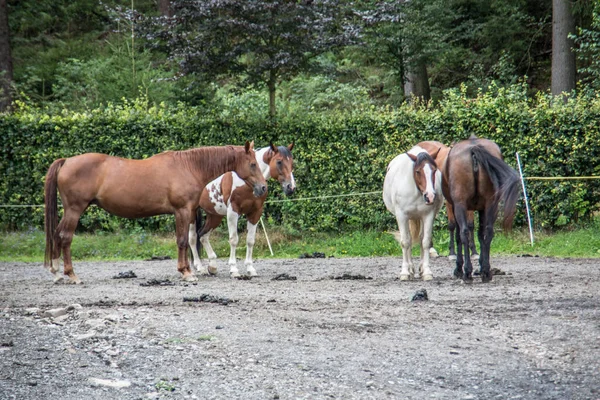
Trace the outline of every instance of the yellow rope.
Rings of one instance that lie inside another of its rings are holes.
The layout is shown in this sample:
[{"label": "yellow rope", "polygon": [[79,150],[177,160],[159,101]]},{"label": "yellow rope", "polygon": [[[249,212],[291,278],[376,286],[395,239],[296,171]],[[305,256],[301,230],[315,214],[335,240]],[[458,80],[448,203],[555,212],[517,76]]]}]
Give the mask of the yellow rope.
[{"label": "yellow rope", "polygon": [[524,177],[524,179],[529,180],[576,180],[595,179],[600,179],[600,176],[587,176],[567,177],[540,177],[532,176],[530,177]]}]

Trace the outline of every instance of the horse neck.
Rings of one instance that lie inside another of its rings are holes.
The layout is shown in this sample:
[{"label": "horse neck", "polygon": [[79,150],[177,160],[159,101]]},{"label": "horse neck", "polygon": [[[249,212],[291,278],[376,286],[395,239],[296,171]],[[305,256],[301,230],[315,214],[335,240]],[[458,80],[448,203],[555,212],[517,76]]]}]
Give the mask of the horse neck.
[{"label": "horse neck", "polygon": [[206,184],[228,171],[235,171],[240,152],[232,147],[214,147],[207,147],[178,152],[181,160],[196,176],[199,182]]},{"label": "horse neck", "polygon": [[[269,147],[265,147],[260,149],[255,152],[257,161],[265,180],[271,179],[271,173],[270,162],[273,157],[273,153]],[[264,160],[266,157],[267,161]]]}]

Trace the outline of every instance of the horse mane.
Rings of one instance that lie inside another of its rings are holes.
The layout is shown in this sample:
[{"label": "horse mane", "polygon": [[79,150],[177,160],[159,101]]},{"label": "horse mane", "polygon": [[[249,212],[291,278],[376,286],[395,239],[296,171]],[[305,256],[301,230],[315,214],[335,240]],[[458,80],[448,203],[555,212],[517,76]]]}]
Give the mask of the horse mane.
[{"label": "horse mane", "polygon": [[226,171],[233,170],[237,159],[237,155],[243,151],[244,147],[238,148],[231,146],[207,146],[205,147],[195,148],[187,150],[177,151],[170,152],[173,156],[183,167],[193,171],[201,170],[208,175],[219,175]]},{"label": "horse mane", "polygon": [[283,157],[288,158],[292,158],[292,155],[290,150],[285,146],[278,146],[278,151]]},{"label": "horse mane", "polygon": [[417,160],[415,161],[415,165],[419,165],[425,161],[427,161],[433,165],[437,169],[438,167],[436,162],[427,151],[424,151],[417,154]]}]

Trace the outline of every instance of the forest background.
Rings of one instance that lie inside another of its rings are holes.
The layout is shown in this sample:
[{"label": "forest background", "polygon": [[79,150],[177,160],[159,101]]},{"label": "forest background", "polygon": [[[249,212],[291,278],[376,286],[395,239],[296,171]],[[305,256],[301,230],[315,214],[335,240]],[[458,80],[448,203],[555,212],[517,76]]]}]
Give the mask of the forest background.
[{"label": "forest background", "polygon": [[[379,195],[387,162],[419,140],[434,139],[448,144],[475,134],[499,142],[509,163],[516,168],[513,154],[519,151],[526,176],[565,177],[598,175],[600,98],[600,3],[596,1],[539,0],[285,1],[180,1],[158,0],[105,1],[89,0],[0,0],[0,80],[2,84],[0,130],[2,138],[0,203],[7,206],[0,215],[0,228],[10,231],[42,227],[43,209],[19,207],[43,203],[43,176],[53,159],[93,151],[140,159],[165,150],[256,140],[258,146],[295,143],[296,175],[299,189],[294,198],[286,199],[273,183],[265,215],[270,224],[283,226],[287,232],[393,229],[393,216],[385,211]],[[535,227],[539,230],[555,230],[592,224],[599,207],[600,185],[597,180],[558,181],[528,181]],[[81,220],[79,231],[154,230],[172,232],[172,217],[128,221],[111,217],[94,207]],[[363,195],[314,201],[295,201],[301,198],[360,193]],[[516,224],[526,226],[526,214],[521,211]],[[438,218],[438,228],[445,226],[444,218]]]}]

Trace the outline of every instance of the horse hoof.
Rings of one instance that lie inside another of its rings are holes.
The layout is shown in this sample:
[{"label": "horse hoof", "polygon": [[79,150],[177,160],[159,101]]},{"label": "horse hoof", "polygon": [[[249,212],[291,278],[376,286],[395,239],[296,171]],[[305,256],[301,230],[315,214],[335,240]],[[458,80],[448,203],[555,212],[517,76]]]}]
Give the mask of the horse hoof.
[{"label": "horse hoof", "polygon": [[430,247],[429,253],[431,258],[438,258],[439,256],[438,252],[432,247],[431,249]]},{"label": "horse hoof", "polygon": [[401,274],[400,276],[400,280],[402,281],[406,281],[410,280],[410,275],[405,275]]},{"label": "horse hoof", "polygon": [[217,275],[217,268],[218,267],[209,265],[208,268],[208,273],[211,275]]},{"label": "horse hoof", "polygon": [[455,261],[457,260],[457,256],[455,255],[449,255],[448,258],[449,261]]},{"label": "horse hoof", "polygon": [[247,271],[247,275],[252,277],[256,277],[257,276],[257,272],[253,269],[248,269]]},{"label": "horse hoof", "polygon": [[482,283],[487,283],[491,281],[492,281],[493,277],[491,274],[488,276],[484,274],[481,275]]},{"label": "horse hoof", "polygon": [[197,269],[197,274],[201,276],[205,276],[209,275],[209,271],[205,268],[201,268],[201,267]]},{"label": "horse hoof", "polygon": [[462,282],[465,284],[471,284],[473,283],[473,279],[472,277],[468,278],[467,277],[463,277]]},{"label": "horse hoof", "polygon": [[230,272],[230,277],[233,278],[239,278],[241,276],[239,272],[237,271],[233,272]]},{"label": "horse hoof", "polygon": [[433,275],[431,274],[426,274],[424,275],[423,276],[423,281],[426,281],[433,280]]},{"label": "horse hoof", "polygon": [[198,281],[198,278],[194,275],[190,275],[192,274],[185,276],[182,279],[187,282],[193,282]]}]

